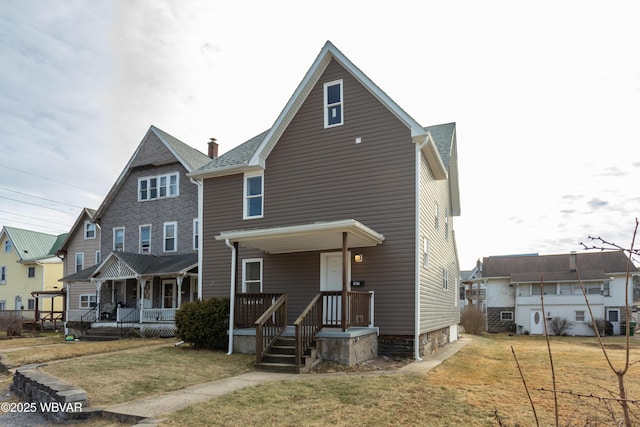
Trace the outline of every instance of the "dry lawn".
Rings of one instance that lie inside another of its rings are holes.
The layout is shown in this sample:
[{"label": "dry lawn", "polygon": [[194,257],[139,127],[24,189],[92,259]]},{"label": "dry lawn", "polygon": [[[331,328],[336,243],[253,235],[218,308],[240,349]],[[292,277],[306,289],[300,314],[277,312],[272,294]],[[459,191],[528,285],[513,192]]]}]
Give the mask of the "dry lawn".
[{"label": "dry lawn", "polygon": [[107,406],[179,389],[193,385],[239,374],[251,370],[255,356],[243,355],[234,355],[228,356],[223,352],[204,350],[195,350],[189,347],[176,347],[172,345],[163,345],[138,348],[119,352],[72,359],[61,363],[50,364],[41,370],[72,383],[86,390],[92,406]]},{"label": "dry lawn", "polygon": [[[392,371],[379,375],[359,373],[328,377],[312,376],[299,380],[267,384],[241,390],[204,404],[199,404],[173,414],[163,425],[171,426],[192,425],[286,425],[381,426],[402,425],[455,426],[463,425],[508,426],[535,426],[535,420],[510,348],[514,347],[536,407],[540,425],[554,425],[553,396],[548,390],[552,388],[545,338],[529,337],[486,336],[473,338],[472,343],[434,370],[422,375],[394,375]],[[608,390],[617,390],[617,382],[591,338],[552,338],[552,349],[558,389],[562,390],[608,397]],[[604,403],[597,399],[560,394],[560,426],[615,425]],[[640,363],[633,365],[627,377],[628,395],[640,398]],[[607,338],[613,358],[619,366],[623,353],[622,338]],[[632,360],[640,360],[640,342],[636,336],[633,341]],[[634,409],[637,418],[640,412],[637,405]]]}]

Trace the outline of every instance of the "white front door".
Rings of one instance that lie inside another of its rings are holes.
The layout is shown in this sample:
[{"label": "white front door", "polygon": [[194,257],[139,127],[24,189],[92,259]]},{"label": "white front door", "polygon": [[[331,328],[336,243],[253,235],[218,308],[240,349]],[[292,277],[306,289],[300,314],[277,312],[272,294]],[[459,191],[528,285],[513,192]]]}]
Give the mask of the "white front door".
[{"label": "white front door", "polygon": [[[320,283],[320,291],[327,291],[342,292],[342,277],[343,265],[342,252],[332,252],[330,253],[321,253],[321,260]],[[339,325],[341,320],[341,296],[323,296],[323,322],[326,324],[332,324]],[[350,263],[348,263],[347,278],[348,289],[350,289]],[[350,252],[346,256],[350,258]]]},{"label": "white front door", "polygon": [[531,311],[530,334],[533,335],[544,335],[544,316],[541,310],[537,309]]}]

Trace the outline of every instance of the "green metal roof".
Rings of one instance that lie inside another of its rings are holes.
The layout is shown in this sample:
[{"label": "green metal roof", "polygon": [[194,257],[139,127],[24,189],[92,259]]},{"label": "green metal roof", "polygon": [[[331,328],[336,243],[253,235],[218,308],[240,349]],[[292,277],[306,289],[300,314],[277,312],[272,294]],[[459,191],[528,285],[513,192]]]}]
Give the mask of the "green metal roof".
[{"label": "green metal roof", "polygon": [[8,236],[11,241],[13,246],[22,262],[35,261],[55,256],[58,249],[67,236],[67,234],[55,235],[28,230],[5,226],[2,231]]}]

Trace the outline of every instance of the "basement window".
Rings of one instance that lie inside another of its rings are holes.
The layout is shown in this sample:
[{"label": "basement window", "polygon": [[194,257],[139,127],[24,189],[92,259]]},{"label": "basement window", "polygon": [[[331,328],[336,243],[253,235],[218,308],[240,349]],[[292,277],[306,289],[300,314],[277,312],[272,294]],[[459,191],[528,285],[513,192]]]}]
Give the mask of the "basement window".
[{"label": "basement window", "polygon": [[513,321],[513,312],[511,311],[503,311],[501,312],[500,313],[500,320],[503,321]]}]

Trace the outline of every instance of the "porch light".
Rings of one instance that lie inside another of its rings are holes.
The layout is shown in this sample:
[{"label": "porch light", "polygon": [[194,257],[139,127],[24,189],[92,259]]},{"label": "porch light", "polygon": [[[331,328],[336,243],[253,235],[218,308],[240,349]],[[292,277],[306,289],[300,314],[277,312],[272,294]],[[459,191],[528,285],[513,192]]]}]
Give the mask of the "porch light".
[{"label": "porch light", "polygon": [[355,254],[354,257],[354,261],[357,263],[362,263],[363,261],[363,255],[361,254]]}]

